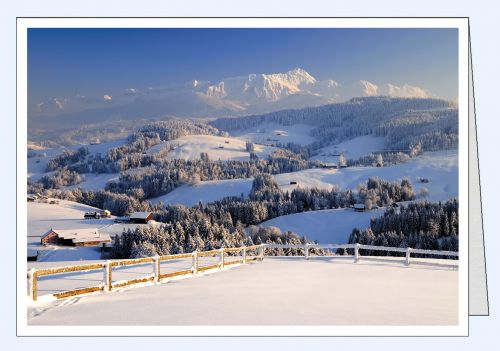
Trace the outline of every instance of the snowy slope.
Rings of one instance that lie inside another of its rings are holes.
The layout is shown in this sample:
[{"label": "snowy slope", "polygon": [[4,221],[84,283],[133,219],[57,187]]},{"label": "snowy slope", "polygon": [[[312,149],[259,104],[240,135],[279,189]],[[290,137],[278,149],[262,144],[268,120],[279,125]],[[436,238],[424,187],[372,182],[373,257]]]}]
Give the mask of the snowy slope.
[{"label": "snowy slope", "polygon": [[267,145],[276,144],[277,142],[284,143],[292,142],[297,144],[306,145],[313,143],[316,139],[309,134],[313,127],[306,125],[298,124],[287,126],[269,123],[263,124],[258,127],[235,131],[233,134],[240,139],[245,140],[249,140],[255,143]]},{"label": "snowy slope", "polygon": [[51,228],[61,229],[84,228],[97,228],[114,223],[112,219],[103,219],[97,220],[93,219],[87,220],[83,219],[85,211],[94,211],[99,209],[75,202],[63,200],[58,200],[60,204],[52,204],[36,202],[28,202],[27,205],[27,236],[34,239],[41,236]]},{"label": "snowy slope", "polygon": [[379,151],[384,149],[385,138],[381,137],[375,137],[371,135],[367,135],[365,136],[357,137],[341,143],[323,148],[317,151],[317,156],[312,157],[312,160],[318,160],[324,163],[338,163],[338,156],[333,156],[337,154],[343,153],[346,159],[356,159],[362,156],[368,155],[376,151]]},{"label": "snowy slope", "polygon": [[[417,194],[424,187],[429,190],[428,201],[442,201],[458,196],[458,154],[456,150],[433,152],[426,153],[406,163],[388,167],[350,167],[342,169],[313,169],[290,173],[280,174],[274,176],[281,188],[291,191],[296,187],[306,188],[313,187],[331,189],[334,183],[342,189],[355,189],[358,184],[366,182],[369,177],[378,177],[385,180],[394,181],[400,180],[404,177],[408,177],[411,181]],[[423,184],[419,182],[420,177],[429,178],[431,182]],[[296,181],[298,185],[290,185],[290,181]]]},{"label": "snowy slope", "polygon": [[[404,266],[401,258],[391,258],[363,259],[354,265],[351,257],[317,258],[306,261],[302,258],[267,258],[261,263],[254,263],[211,274],[149,286],[124,289],[108,293],[100,293],[58,301],[31,303],[27,311],[29,325],[62,325],[67,326],[104,325],[280,325],[452,325],[458,323],[458,261],[415,259],[409,267]],[[102,273],[95,276],[90,285],[96,284],[102,277]]]},{"label": "snowy slope", "polygon": [[84,145],[74,145],[66,147],[37,150],[35,152],[38,156],[27,158],[27,165],[28,179],[32,181],[36,181],[48,173],[45,172],[47,164],[50,160],[66,151],[74,151],[84,146],[88,149],[90,154],[102,153],[100,155],[105,155],[110,148],[117,147],[125,144],[126,140],[124,139],[118,139],[113,141],[92,145],[88,144]]},{"label": "snowy slope", "polygon": [[119,173],[105,173],[99,174],[87,173],[82,175],[83,181],[77,185],[67,186],[63,188],[67,189],[71,189],[80,188],[84,190],[97,190],[104,189],[107,183],[108,182],[117,181],[119,177]]},{"label": "snowy slope", "polygon": [[[74,248],[65,246],[50,245],[46,246],[40,246],[40,237],[45,233],[52,228],[57,229],[73,229],[96,228],[101,232],[109,234],[111,236],[120,235],[124,229],[133,229],[144,224],[113,223],[113,218],[107,219],[83,219],[84,212],[99,210],[90,206],[70,201],[62,200],[58,200],[60,204],[52,204],[36,202],[27,202],[27,236],[28,246],[33,249],[42,251],[41,261],[64,261],[87,260],[93,260],[101,258],[97,248],[87,247]],[[146,225],[156,225],[155,222],[151,222]]]},{"label": "snowy slope", "polygon": [[[210,160],[249,160],[249,153],[245,148],[246,141],[242,139],[205,135],[189,135],[170,141],[176,148],[170,152],[167,157],[170,159],[183,159],[187,160],[196,159],[200,159],[200,152],[207,152]],[[255,145],[255,152],[260,157],[266,157],[275,148],[261,145]],[[147,152],[158,152],[162,146],[156,145]]]},{"label": "snowy slope", "polygon": [[370,218],[381,216],[386,209],[380,209],[364,212],[356,212],[352,209],[332,209],[328,210],[314,211],[299,213],[278,217],[262,223],[258,226],[267,227],[277,227],[284,231],[291,231],[305,237],[309,240],[317,241],[324,244],[329,243],[342,244],[347,243],[353,228],[365,228],[369,226]]},{"label": "snowy slope", "polygon": [[[400,180],[404,177],[408,177],[412,181],[417,195],[424,186],[429,190],[428,201],[444,201],[458,195],[458,156],[456,151],[441,152],[427,153],[404,164],[388,167],[353,167],[342,169],[310,169],[296,172],[279,174],[273,176],[280,187],[285,190],[292,191],[295,187],[308,188],[313,187],[330,190],[336,185],[342,189],[356,189],[359,183],[364,183],[373,176],[392,181]],[[165,195],[149,200],[156,204],[161,201],[165,204],[182,204],[189,207],[197,204],[200,200],[205,203],[217,200],[229,196],[240,196],[243,192],[245,196],[251,191],[252,179],[241,179],[201,182],[194,186],[190,185],[184,185]],[[420,177],[430,178],[431,182],[423,184],[419,182]],[[295,185],[290,185],[291,180],[298,183]]]},{"label": "snowy slope", "polygon": [[181,204],[190,207],[196,205],[200,201],[204,204],[218,200],[224,197],[233,196],[241,196],[242,192],[245,197],[247,197],[251,189],[253,178],[248,178],[246,179],[238,179],[214,181],[204,181],[194,185],[184,185],[165,195],[150,199],[148,200],[155,204],[162,202],[166,205],[169,204]]}]

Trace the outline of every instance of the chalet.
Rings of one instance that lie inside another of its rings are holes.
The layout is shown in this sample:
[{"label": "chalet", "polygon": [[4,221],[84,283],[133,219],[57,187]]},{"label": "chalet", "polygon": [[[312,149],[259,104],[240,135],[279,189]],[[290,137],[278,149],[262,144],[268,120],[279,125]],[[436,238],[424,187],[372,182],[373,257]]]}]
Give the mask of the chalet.
[{"label": "chalet", "polygon": [[355,211],[362,212],[366,210],[366,208],[365,204],[357,203],[358,204],[354,204],[353,207]]},{"label": "chalet", "polygon": [[53,244],[67,246],[98,246],[104,243],[110,243],[111,241],[109,234],[101,233],[95,228],[85,228],[81,229],[71,229],[65,230],[51,229],[41,237],[41,244],[46,245]]},{"label": "chalet", "polygon": [[130,217],[130,222],[133,223],[142,223],[144,224],[153,219],[153,216],[151,212],[134,212]]},{"label": "chalet", "polygon": [[27,195],[27,201],[29,202],[33,202],[38,198],[35,196],[31,195]]}]

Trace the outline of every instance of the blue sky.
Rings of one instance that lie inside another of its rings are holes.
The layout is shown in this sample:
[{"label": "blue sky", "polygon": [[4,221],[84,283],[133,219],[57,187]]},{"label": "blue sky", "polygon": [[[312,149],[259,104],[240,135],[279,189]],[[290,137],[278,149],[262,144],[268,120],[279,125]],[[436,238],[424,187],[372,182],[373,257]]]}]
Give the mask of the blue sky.
[{"label": "blue sky", "polygon": [[193,79],[217,81],[225,77],[259,73],[284,72],[296,67],[303,68],[319,80],[333,79],[342,83],[347,83],[362,79],[377,83],[408,84],[422,87],[443,98],[456,99],[458,91],[458,31],[454,29],[30,29],[28,33],[28,86],[30,103],[58,97],[81,95],[98,96],[114,91],[122,91],[127,88],[139,88],[156,87],[189,81]]}]

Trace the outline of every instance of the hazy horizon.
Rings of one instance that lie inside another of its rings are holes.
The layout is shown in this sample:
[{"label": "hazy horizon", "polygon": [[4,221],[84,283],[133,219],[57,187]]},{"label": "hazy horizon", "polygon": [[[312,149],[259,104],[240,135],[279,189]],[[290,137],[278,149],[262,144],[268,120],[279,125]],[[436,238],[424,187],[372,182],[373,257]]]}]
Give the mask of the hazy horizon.
[{"label": "hazy horizon", "polygon": [[216,84],[226,78],[262,74],[283,73],[300,67],[325,86],[332,80],[344,89],[362,81],[381,87],[379,93],[395,87],[402,96],[413,96],[414,92],[425,92],[425,96],[456,100],[458,93],[458,31],[454,29],[236,29],[229,28],[221,29],[46,29],[34,28],[28,30],[28,93],[29,117],[40,115],[55,115],[93,109],[108,108],[114,104],[124,104],[139,96],[143,97],[162,88],[180,86],[194,80]]}]

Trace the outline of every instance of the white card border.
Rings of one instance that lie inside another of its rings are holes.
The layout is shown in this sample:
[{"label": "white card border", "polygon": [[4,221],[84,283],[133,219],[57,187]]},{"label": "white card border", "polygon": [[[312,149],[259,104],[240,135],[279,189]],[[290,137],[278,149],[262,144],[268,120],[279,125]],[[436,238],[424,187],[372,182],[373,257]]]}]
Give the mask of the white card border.
[{"label": "white card border", "polygon": [[17,18],[17,217],[17,234],[27,232],[27,213],[25,197],[27,189],[25,178],[27,167],[27,34],[28,28],[159,28],[163,27],[192,28],[220,28],[227,27],[250,28],[292,28],[296,27],[305,28],[457,28],[459,33],[459,198],[460,248],[458,325],[454,326],[250,326],[109,326],[105,327],[81,326],[27,326],[27,302],[25,296],[27,263],[24,254],[27,243],[27,235],[17,235],[17,336],[279,336],[464,336],[468,335],[468,208],[462,204],[468,204],[468,114],[469,108],[468,39],[469,35],[468,18]]}]

